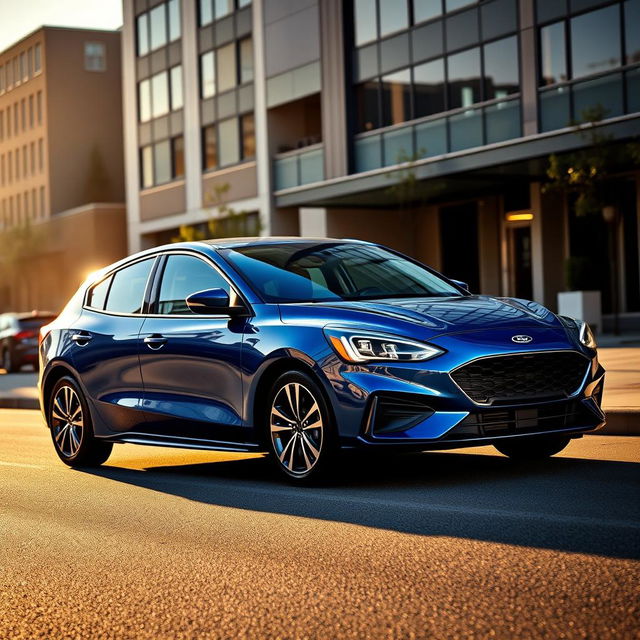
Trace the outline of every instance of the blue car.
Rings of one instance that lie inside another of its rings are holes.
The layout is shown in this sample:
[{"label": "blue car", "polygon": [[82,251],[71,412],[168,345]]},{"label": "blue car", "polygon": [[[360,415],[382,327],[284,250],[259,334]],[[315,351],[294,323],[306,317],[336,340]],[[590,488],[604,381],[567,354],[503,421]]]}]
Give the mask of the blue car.
[{"label": "blue car", "polygon": [[606,420],[601,408],[604,379],[593,334],[584,322],[556,315],[533,301],[470,294],[466,287],[391,249],[358,240],[290,238],[242,238],[168,245],[144,251],[105,268],[81,286],[59,317],[40,331],[40,403],[58,456],[71,467],[105,463],[116,442],[241,452],[268,452],[276,467],[288,479],[303,484],[334,470],[332,463],[341,449],[444,449],[490,444],[511,458],[539,458],[556,454],[573,439],[602,426]]}]

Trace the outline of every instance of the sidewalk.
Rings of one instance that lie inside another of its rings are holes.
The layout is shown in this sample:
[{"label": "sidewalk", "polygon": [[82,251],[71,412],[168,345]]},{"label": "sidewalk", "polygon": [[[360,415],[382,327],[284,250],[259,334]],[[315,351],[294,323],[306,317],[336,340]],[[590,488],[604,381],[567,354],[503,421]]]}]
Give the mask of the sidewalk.
[{"label": "sidewalk", "polygon": [[[599,433],[621,435],[640,434],[640,348],[618,346],[599,348],[599,359],[607,371],[603,404],[607,417],[607,426]],[[36,386],[37,376],[32,371],[10,375],[0,374],[0,408],[39,409]],[[607,344],[621,344],[613,339],[604,341]],[[638,344],[640,347],[640,336],[638,336]]]}]

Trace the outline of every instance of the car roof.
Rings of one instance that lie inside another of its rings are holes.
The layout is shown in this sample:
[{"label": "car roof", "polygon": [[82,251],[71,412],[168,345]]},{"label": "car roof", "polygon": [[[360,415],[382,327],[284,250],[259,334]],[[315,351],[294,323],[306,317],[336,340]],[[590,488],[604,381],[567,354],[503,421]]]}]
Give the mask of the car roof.
[{"label": "car roof", "polygon": [[268,236],[266,237],[246,237],[224,238],[205,240],[200,242],[216,248],[228,248],[252,246],[259,246],[271,244],[314,244],[337,243],[349,243],[372,244],[363,240],[349,239],[342,239],[319,237],[279,236]]}]

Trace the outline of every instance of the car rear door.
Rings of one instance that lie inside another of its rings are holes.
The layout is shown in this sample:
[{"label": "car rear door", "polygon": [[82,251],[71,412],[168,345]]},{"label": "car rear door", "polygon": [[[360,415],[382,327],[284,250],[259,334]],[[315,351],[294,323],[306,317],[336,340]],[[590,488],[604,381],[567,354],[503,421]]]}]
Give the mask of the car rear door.
[{"label": "car rear door", "polygon": [[157,279],[150,314],[145,319],[140,336],[140,362],[145,392],[144,405],[150,433],[172,437],[214,440],[220,442],[244,442],[246,429],[242,425],[242,393],[241,356],[242,342],[246,319],[225,315],[207,316],[195,314],[188,309],[185,299],[194,292],[215,288],[223,288],[230,292],[230,284],[217,267],[204,256],[193,253],[169,253],[165,257]]},{"label": "car rear door", "polygon": [[72,341],[72,359],[91,402],[104,426],[113,432],[134,431],[146,423],[142,408],[143,386],[139,363],[139,336],[143,321],[142,313],[145,302],[145,292],[150,285],[156,260],[156,256],[132,262],[95,285],[89,291],[86,306],[67,337]]}]

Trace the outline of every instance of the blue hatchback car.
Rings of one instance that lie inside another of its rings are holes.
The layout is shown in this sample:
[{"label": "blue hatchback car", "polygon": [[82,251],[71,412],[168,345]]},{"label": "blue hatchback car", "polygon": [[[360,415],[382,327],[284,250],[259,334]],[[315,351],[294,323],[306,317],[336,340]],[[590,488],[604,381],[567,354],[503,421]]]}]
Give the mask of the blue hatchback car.
[{"label": "blue hatchback car", "polygon": [[244,238],[168,245],[139,253],[102,270],[79,289],[59,317],[40,331],[40,404],[58,456],[71,467],[105,463],[115,442],[243,452],[268,451],[277,469],[294,482],[307,482],[332,469],[331,462],[341,448],[443,449],[490,444],[512,458],[536,458],[554,455],[574,439],[605,424],[601,404],[605,372],[598,361],[594,337],[585,322],[559,316],[531,301],[470,294],[466,287],[391,249],[362,241],[295,238]]}]

